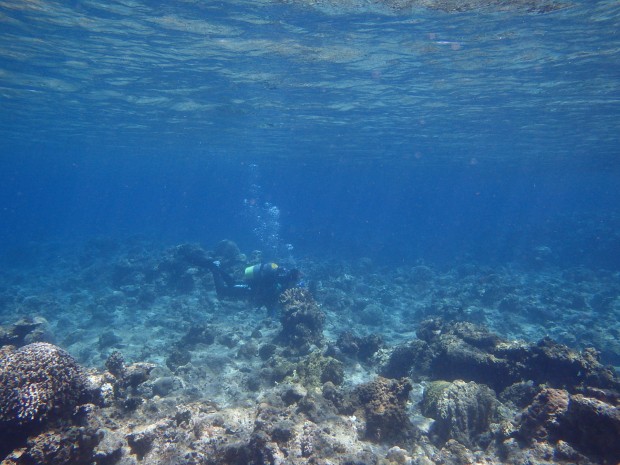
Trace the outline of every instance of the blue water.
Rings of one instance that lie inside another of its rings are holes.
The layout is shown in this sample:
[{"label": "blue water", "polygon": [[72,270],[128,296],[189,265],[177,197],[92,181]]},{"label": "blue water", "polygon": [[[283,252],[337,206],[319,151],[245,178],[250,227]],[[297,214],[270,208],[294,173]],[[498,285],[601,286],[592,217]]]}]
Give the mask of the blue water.
[{"label": "blue water", "polygon": [[78,243],[93,237],[126,238],[137,234],[167,244],[195,241],[209,246],[223,238],[234,239],[244,251],[267,246],[255,229],[270,206],[277,208],[277,243],[291,244],[295,255],[311,254],[327,259],[369,257],[386,264],[426,262],[448,265],[464,261],[530,264],[535,250],[548,247],[550,264],[620,270],[620,35],[620,3],[613,1],[576,1],[544,14],[516,6],[454,12],[418,7],[397,10],[380,5],[286,2],[67,2],[44,0],[37,2],[0,1],[0,254],[8,264],[27,258],[14,251],[34,242]]}]

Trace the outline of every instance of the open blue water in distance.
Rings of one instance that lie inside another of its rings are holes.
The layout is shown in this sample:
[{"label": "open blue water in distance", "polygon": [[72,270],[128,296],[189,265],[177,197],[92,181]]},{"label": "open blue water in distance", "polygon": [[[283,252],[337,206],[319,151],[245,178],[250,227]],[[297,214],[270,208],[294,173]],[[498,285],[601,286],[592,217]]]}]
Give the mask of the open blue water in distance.
[{"label": "open blue water in distance", "polygon": [[368,256],[384,264],[415,263],[418,259],[446,265],[464,260],[488,263],[526,262],[534,249],[548,246],[557,265],[620,269],[620,4],[615,1],[576,1],[544,15],[516,7],[497,11],[487,8],[453,13],[425,8],[392,9],[375,6],[268,2],[0,1],[0,254],[10,263],[19,247],[35,241],[79,242],[97,236],[124,238],[137,234],[169,244],[196,241],[208,247],[224,237],[236,240],[244,251],[261,247],[243,201],[262,207],[267,202],[280,208],[280,240],[293,245],[295,254],[351,258]]}]

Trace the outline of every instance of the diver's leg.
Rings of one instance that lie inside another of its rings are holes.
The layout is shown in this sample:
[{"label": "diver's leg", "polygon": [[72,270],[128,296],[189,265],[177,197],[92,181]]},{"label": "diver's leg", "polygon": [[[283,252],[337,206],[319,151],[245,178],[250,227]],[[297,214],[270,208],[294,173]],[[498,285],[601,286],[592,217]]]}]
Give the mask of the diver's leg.
[{"label": "diver's leg", "polygon": [[210,267],[212,273],[217,294],[219,298],[224,298],[228,297],[235,298],[245,298],[249,296],[251,292],[249,286],[242,284],[237,284],[231,276],[221,270],[216,264]]}]

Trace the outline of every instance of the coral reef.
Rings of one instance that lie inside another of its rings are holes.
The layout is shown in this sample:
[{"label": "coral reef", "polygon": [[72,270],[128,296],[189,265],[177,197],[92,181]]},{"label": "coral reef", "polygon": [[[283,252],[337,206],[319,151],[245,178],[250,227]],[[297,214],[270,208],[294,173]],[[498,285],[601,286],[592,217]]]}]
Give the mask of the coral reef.
[{"label": "coral reef", "polygon": [[563,390],[550,388],[545,388],[536,396],[521,416],[519,427],[520,435],[529,439],[543,440],[556,437],[557,435],[558,418],[566,413],[569,402],[569,393]]},{"label": "coral reef", "polygon": [[[0,333],[3,344],[23,345],[42,334],[59,341],[75,358],[70,365],[82,374],[84,397],[50,410],[33,408],[34,394],[24,407],[42,418],[18,424],[19,417],[2,408],[0,460],[5,464],[60,463],[118,465],[328,464],[425,465],[436,464],[567,464],[589,465],[619,462],[620,456],[615,440],[620,434],[618,380],[613,370],[600,362],[619,360],[616,349],[619,281],[616,275],[582,269],[554,271],[548,263],[538,263],[535,274],[507,268],[487,268],[467,263],[443,271],[421,264],[384,269],[366,259],[348,262],[305,259],[300,264],[312,292],[297,290],[284,297],[281,321],[266,317],[246,302],[217,300],[211,277],[200,264],[215,255],[193,244],[157,249],[137,238],[124,243],[87,245],[74,260],[69,256],[20,277],[0,272],[0,313],[8,323]],[[2,395],[16,400],[4,381],[12,382],[17,365],[2,363]],[[30,348],[0,347],[0,360],[15,360],[15,354]],[[218,252],[239,263],[244,254],[228,244]],[[40,390],[40,382],[31,382],[21,390],[25,397]],[[568,345],[540,338],[548,332]],[[34,377],[37,370],[26,370],[19,376]],[[601,354],[587,346],[595,341]]]},{"label": "coral reef", "polygon": [[127,370],[126,369],[124,357],[123,357],[121,352],[117,351],[113,351],[110,355],[106,361],[105,366],[108,370],[115,378],[119,379],[123,379],[126,375]]},{"label": "coral reef", "polygon": [[323,342],[323,327],[325,319],[325,314],[321,310],[308,290],[303,288],[291,288],[282,293],[280,301],[282,307],[281,318],[282,329],[277,340],[283,342],[288,345],[303,350],[312,345],[320,346]]},{"label": "coral reef", "polygon": [[317,389],[325,383],[330,382],[336,385],[341,384],[344,380],[344,366],[342,362],[332,357],[325,355],[320,350],[316,350],[305,356],[289,357],[286,358],[280,355],[271,356],[266,362],[262,370],[262,377],[267,378],[274,383],[288,382],[292,383],[296,383],[311,389]]}]

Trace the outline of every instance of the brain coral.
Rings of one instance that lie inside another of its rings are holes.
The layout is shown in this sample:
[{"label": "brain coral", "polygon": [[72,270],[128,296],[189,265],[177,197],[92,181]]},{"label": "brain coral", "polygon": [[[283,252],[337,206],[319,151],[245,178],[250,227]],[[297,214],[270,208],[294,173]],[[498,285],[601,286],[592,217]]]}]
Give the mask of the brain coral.
[{"label": "brain coral", "polygon": [[87,379],[82,369],[71,355],[60,348],[48,343],[33,343],[16,350],[9,350],[5,347],[0,352],[0,429],[23,429],[52,419],[69,416],[87,393]]}]

